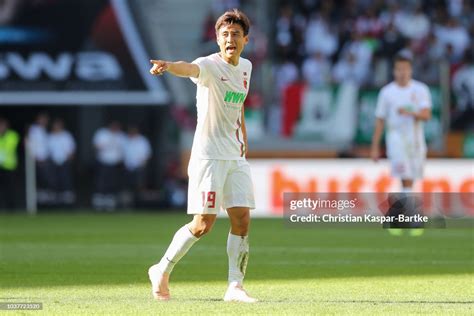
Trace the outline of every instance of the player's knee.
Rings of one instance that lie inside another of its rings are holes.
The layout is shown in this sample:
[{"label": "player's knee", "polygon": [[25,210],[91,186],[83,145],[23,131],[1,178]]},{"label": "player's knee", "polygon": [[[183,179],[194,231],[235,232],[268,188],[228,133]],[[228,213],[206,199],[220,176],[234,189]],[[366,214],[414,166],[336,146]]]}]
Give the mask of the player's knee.
[{"label": "player's knee", "polygon": [[200,221],[198,222],[192,222],[190,226],[190,230],[193,235],[199,238],[204,235],[210,232],[214,223],[207,221]]},{"label": "player's knee", "polygon": [[232,223],[232,230],[234,234],[241,236],[245,236],[248,234],[250,219],[247,217],[242,217]]},{"label": "player's knee", "polygon": [[210,225],[202,225],[196,228],[194,235],[199,238],[211,231],[212,226]]}]

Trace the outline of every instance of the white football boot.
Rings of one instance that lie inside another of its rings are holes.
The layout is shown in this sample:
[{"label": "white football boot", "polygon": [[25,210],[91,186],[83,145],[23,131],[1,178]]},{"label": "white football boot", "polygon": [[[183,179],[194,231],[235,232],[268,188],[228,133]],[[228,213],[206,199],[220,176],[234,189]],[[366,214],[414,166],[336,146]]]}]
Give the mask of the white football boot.
[{"label": "white football boot", "polygon": [[224,296],[224,301],[229,302],[237,302],[250,303],[254,303],[258,301],[258,300],[249,296],[248,294],[238,282],[231,282]]},{"label": "white football boot", "polygon": [[148,273],[152,286],[152,294],[154,298],[161,301],[165,301],[170,299],[170,295],[168,286],[169,282],[169,274],[161,272],[158,268],[158,263],[149,268]]}]

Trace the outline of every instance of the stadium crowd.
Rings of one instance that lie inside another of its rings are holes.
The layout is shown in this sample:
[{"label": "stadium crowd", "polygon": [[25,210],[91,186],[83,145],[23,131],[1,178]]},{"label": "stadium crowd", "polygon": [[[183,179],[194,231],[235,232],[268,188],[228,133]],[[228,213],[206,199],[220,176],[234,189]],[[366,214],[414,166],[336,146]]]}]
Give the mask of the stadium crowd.
[{"label": "stadium crowd", "polygon": [[[469,1],[366,1],[362,0],[342,1],[342,6],[336,1],[318,1],[307,0],[285,3],[280,6],[275,28],[276,57],[286,67],[281,68],[287,76],[278,76],[288,81],[296,80],[299,73],[311,84],[317,86],[331,82],[341,82],[345,80],[353,80],[362,85],[377,85],[378,73],[384,70],[379,62],[385,59],[390,59],[399,51],[403,49],[410,50],[414,55],[416,73],[421,76],[420,80],[429,83],[437,83],[439,74],[430,70],[441,60],[448,60],[454,72],[472,43],[470,39],[474,36],[473,12]],[[370,70],[375,70],[376,76],[369,76]]]},{"label": "stadium crowd", "polygon": [[474,10],[472,1],[454,0],[429,0],[406,1],[382,0],[350,0],[342,1],[320,0],[280,1],[274,28],[275,57],[276,63],[274,79],[278,95],[282,95],[289,85],[302,79],[307,84],[315,88],[351,81],[362,87],[379,87],[386,83],[391,76],[391,61],[394,55],[402,50],[409,51],[414,58],[414,74],[417,79],[428,84],[438,84],[440,80],[440,64],[444,62],[449,66],[451,84],[455,94],[454,113],[463,112],[468,108],[474,107],[474,85],[473,66]]}]

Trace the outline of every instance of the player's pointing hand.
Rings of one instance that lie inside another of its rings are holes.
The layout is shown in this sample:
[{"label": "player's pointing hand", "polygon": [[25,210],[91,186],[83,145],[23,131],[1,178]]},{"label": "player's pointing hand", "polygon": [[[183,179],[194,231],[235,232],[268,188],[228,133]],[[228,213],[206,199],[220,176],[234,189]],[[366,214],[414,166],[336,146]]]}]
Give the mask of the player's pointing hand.
[{"label": "player's pointing hand", "polygon": [[153,75],[162,75],[168,68],[168,62],[161,60],[150,60],[150,64],[151,62],[153,65],[149,72]]}]

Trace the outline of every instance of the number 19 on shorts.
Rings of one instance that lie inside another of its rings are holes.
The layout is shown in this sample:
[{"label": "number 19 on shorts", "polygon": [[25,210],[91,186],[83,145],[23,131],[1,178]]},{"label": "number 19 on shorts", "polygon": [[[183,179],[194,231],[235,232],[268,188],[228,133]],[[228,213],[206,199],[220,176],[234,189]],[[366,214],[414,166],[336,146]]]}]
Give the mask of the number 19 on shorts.
[{"label": "number 19 on shorts", "polygon": [[202,206],[205,207],[207,206],[209,208],[215,208],[216,200],[216,193],[215,191],[205,192],[203,190],[202,195]]}]

